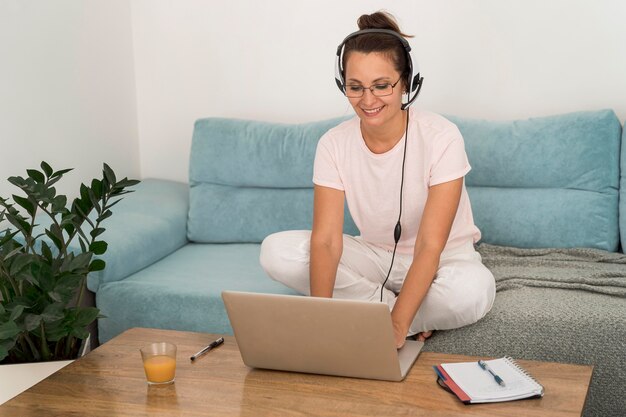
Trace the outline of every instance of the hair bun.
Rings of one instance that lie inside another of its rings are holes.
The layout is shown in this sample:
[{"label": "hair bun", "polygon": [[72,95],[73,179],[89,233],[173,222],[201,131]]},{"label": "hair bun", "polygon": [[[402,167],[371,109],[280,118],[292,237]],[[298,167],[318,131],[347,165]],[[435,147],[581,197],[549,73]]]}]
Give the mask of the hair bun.
[{"label": "hair bun", "polygon": [[371,29],[386,29],[393,30],[399,32],[399,28],[393,16],[386,12],[380,11],[370,14],[365,14],[360,16],[357,22],[360,30]]},{"label": "hair bun", "polygon": [[371,29],[385,29],[394,31],[404,37],[412,37],[401,32],[398,24],[395,18],[390,13],[383,11],[379,11],[368,15],[368,14],[362,15],[358,18],[357,23],[360,30]]}]

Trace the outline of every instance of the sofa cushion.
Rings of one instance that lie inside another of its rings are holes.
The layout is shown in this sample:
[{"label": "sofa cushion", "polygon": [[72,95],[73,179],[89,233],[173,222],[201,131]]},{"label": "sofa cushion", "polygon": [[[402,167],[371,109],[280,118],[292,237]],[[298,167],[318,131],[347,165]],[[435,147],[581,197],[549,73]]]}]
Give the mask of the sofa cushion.
[{"label": "sofa cushion", "polygon": [[[102,283],[121,279],[148,266],[175,251],[187,243],[186,234],[186,214],[188,210],[188,188],[185,184],[172,181],[153,179],[146,179],[133,188],[134,192],[128,195],[111,210],[115,213],[102,224],[106,229],[101,238],[108,243],[108,250],[102,257],[106,263],[106,269],[89,275],[87,283],[89,289],[95,292]],[[147,212],[146,207],[150,208]]]},{"label": "sofa cushion", "polygon": [[601,110],[507,122],[472,120],[449,116],[464,136],[466,149],[472,168],[465,180],[470,197],[475,221],[482,233],[482,242],[506,246],[525,247],[588,247],[616,251],[618,246],[618,213],[619,159],[621,126],[613,110]]},{"label": "sofa cushion", "polygon": [[296,294],[292,290],[266,276],[259,263],[260,244],[188,244],[169,256],[130,276],[121,281],[102,283],[96,295],[96,303],[106,317],[98,320],[99,338],[101,344],[127,329],[137,326],[233,334],[220,296],[223,290],[234,290],[282,294]]},{"label": "sofa cushion", "polygon": [[[318,140],[325,132],[346,118],[341,118],[305,124],[293,125],[229,119],[208,118],[195,121],[190,161],[190,206],[188,222],[188,236],[191,241],[211,243],[238,242],[260,242],[268,235],[275,232],[292,229],[310,229],[312,221],[312,187],[313,161]],[[346,209],[345,233],[356,234],[357,230]]]}]

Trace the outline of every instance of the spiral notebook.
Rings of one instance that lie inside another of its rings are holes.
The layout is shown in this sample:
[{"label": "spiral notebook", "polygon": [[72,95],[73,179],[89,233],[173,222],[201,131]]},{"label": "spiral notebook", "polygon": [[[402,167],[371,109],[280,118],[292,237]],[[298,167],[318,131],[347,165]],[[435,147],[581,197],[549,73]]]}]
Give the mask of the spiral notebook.
[{"label": "spiral notebook", "polygon": [[535,397],[542,397],[545,389],[527,372],[510,357],[501,358],[485,361],[490,369],[504,381],[504,386],[499,384],[492,373],[481,368],[477,362],[447,363],[434,367],[439,377],[439,383],[446,387],[465,403],[480,403],[509,401]]}]

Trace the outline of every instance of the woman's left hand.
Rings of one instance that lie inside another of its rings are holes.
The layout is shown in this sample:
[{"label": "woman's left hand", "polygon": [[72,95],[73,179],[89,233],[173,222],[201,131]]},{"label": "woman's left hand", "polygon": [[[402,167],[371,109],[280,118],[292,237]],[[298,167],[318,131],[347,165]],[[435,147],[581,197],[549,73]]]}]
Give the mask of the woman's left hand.
[{"label": "woman's left hand", "polygon": [[399,349],[403,347],[405,343],[408,330],[409,329],[404,329],[401,325],[395,322],[393,322],[393,326],[395,341],[397,349]]},{"label": "woman's left hand", "polygon": [[[406,341],[407,334],[408,330],[403,330],[401,326],[394,322],[393,325],[395,341],[397,349],[399,349],[403,347]],[[426,332],[421,332],[416,335],[416,340],[424,342],[432,335],[433,331],[424,331]]]}]

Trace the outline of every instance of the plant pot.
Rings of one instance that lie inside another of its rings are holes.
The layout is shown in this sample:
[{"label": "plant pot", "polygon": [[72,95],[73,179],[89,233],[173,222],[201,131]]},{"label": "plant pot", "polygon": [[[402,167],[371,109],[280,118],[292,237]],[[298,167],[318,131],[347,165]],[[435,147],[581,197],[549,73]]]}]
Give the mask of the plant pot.
[{"label": "plant pot", "polygon": [[[74,361],[75,360],[64,360],[62,361],[34,362],[30,363],[10,364],[0,365],[0,405],[36,384]],[[79,358],[90,352],[90,335],[82,343],[79,352]]]}]

